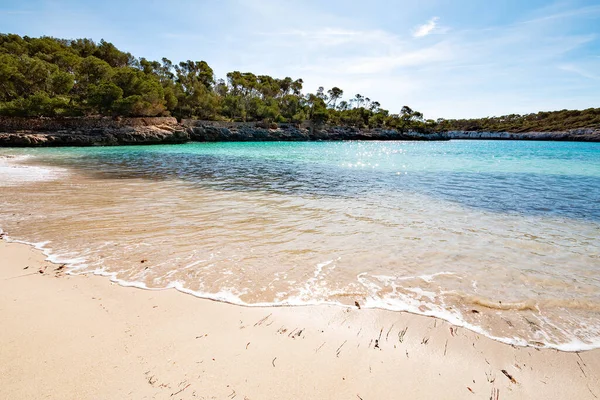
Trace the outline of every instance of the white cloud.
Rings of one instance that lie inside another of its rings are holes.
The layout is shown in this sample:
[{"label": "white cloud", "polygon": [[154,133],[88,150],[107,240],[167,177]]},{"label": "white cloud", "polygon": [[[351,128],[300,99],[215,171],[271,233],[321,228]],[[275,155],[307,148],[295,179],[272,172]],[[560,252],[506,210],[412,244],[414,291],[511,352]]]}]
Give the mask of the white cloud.
[{"label": "white cloud", "polygon": [[561,70],[573,73],[577,75],[588,79],[595,80],[600,80],[600,75],[591,72],[585,68],[574,64],[564,64],[557,67]]},{"label": "white cloud", "polygon": [[[202,2],[184,0],[191,5],[187,12],[159,10],[168,17],[163,25],[178,27],[171,31],[165,29],[150,33],[150,39],[126,34],[118,20],[92,15],[65,19],[59,10],[21,18],[27,25],[38,27],[38,32],[60,37],[103,37],[135,55],[155,59],[165,56],[176,62],[187,59],[206,60],[220,78],[233,69],[280,77],[303,78],[305,92],[314,91],[318,86],[343,88],[346,99],[360,93],[380,102],[384,108],[396,113],[405,104],[424,113],[427,118],[447,117],[468,117],[532,112],[545,109],[586,108],[597,104],[597,94],[600,90],[600,60],[597,49],[600,33],[595,29],[600,18],[600,6],[575,8],[560,4],[486,22],[454,16],[440,7],[431,14],[421,14],[422,8],[407,9],[401,16],[386,19],[389,8],[382,9],[359,2],[344,10],[335,5],[345,1],[319,2],[315,0],[224,0],[220,2]],[[18,15],[0,18],[0,22],[19,19]],[[205,23],[197,24],[199,14]],[[451,19],[452,30],[445,26]],[[295,15],[292,20],[281,15]],[[382,3],[390,0],[373,0]]]},{"label": "white cloud", "polygon": [[433,17],[426,23],[415,28],[413,32],[413,37],[419,38],[422,37],[426,36],[434,32],[436,29],[439,19],[439,17]]},{"label": "white cloud", "polygon": [[390,72],[397,68],[404,67],[425,67],[434,63],[452,59],[452,52],[448,43],[441,42],[440,44],[425,48],[405,51],[392,55],[383,55],[374,57],[362,58],[357,59],[345,70],[349,73],[376,74],[374,73]]}]

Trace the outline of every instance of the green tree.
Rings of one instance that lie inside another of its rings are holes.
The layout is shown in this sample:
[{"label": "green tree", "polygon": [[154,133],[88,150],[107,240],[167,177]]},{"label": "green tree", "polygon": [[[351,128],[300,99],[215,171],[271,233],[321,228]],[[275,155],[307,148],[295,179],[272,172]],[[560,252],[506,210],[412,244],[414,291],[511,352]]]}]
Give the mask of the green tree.
[{"label": "green tree", "polygon": [[123,90],[118,86],[112,82],[103,82],[98,85],[91,85],[89,91],[89,98],[88,103],[97,110],[99,114],[106,114],[112,112],[115,104],[123,98]]},{"label": "green tree", "polygon": [[329,99],[328,105],[331,105],[335,110],[337,102],[343,95],[343,90],[337,87],[334,87],[328,91]]}]

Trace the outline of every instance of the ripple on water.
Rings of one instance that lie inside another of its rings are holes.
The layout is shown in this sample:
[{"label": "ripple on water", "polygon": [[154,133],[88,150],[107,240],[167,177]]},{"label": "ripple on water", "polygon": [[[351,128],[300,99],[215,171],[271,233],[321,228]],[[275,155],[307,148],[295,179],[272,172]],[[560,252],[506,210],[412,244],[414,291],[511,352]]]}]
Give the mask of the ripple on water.
[{"label": "ripple on water", "polygon": [[[600,242],[600,160],[598,148],[563,143],[554,145],[523,143],[521,150],[512,143],[354,143],[186,145],[126,148],[28,150],[10,152],[34,156],[19,167],[36,162],[27,177],[37,168],[52,172],[58,167],[71,171],[58,179],[3,187],[0,208],[0,224],[15,239],[41,243],[56,261],[72,260],[74,273],[94,272],[110,275],[121,283],[148,288],[172,287],[203,297],[240,304],[279,305],[331,303],[401,310],[441,317],[497,339],[518,344],[544,344],[569,351],[600,346],[600,280],[597,276]],[[16,182],[19,175],[6,171]]]}]

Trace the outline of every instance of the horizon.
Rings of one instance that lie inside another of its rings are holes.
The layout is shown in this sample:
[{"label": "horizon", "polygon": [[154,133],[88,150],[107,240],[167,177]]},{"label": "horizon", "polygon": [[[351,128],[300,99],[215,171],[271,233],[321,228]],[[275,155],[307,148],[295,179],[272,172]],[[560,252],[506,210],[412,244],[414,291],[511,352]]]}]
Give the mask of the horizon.
[{"label": "horizon", "polygon": [[[214,69],[216,78],[225,78],[226,73],[234,70],[304,80],[304,92],[315,92],[319,86],[342,88],[346,99],[358,93],[380,102],[384,108],[396,114],[404,104],[422,112],[429,119],[475,118],[574,109],[597,108],[600,88],[600,45],[598,41],[600,6],[591,1],[548,2],[535,0],[524,5],[512,0],[500,4],[483,5],[471,0],[462,0],[454,5],[445,5],[439,0],[430,0],[418,7],[407,2],[397,5],[381,0],[368,3],[334,1],[327,4],[319,4],[313,0],[303,4],[297,1],[280,4],[274,1],[230,0],[215,4],[195,4],[185,0],[165,10],[159,2],[149,5],[137,1],[121,4],[111,0],[98,4],[68,0],[20,2],[9,0],[0,9],[0,22],[6,32],[32,37],[49,36],[65,39],[88,38],[98,42],[102,39],[135,56],[155,60],[166,57],[177,63],[186,60],[204,60]],[[292,14],[296,19],[280,18]],[[401,12],[388,12],[390,7]]]}]

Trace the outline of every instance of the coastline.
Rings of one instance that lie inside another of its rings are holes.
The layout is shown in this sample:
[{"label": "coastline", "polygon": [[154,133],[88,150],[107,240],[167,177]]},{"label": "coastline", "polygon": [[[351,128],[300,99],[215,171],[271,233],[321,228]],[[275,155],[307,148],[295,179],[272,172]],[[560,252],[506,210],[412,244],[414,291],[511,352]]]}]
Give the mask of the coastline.
[{"label": "coastline", "polygon": [[179,144],[191,142],[263,142],[278,141],[295,142],[318,141],[348,141],[352,140],[373,141],[401,141],[496,140],[550,141],[600,142],[600,128],[584,128],[545,132],[519,132],[453,131],[435,131],[428,133],[379,128],[368,128],[360,129],[348,126],[317,126],[307,122],[300,124],[279,124],[267,125],[257,122],[228,122],[185,119],[180,121],[172,117],[124,118],[92,117],[48,118],[0,117],[0,147],[56,147],[75,146],[79,147],[102,146],[169,144]]},{"label": "coastline", "polygon": [[58,399],[125,398],[296,398],[388,398],[392,392],[406,398],[540,398],[549,399],[570,398],[593,399],[600,395],[600,350],[572,353],[502,344],[439,319],[406,313],[372,309],[352,309],[333,306],[277,307],[244,307],[197,298],[173,290],[151,291],[122,287],[103,277],[65,275],[59,265],[49,263],[41,252],[30,246],[1,240],[0,245],[0,320],[5,328],[0,331],[0,359],[11,361],[0,364],[0,397],[15,399],[54,398]]}]

